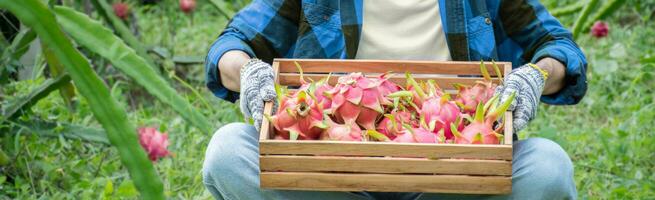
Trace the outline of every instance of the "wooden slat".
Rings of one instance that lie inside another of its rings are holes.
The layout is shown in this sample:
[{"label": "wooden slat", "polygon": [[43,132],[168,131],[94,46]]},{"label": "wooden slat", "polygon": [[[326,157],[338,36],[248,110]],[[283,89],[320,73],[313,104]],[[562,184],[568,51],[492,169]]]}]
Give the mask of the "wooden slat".
[{"label": "wooden slat", "polygon": [[[454,89],[456,88],[452,85],[456,83],[468,85],[473,85],[477,81],[483,81],[483,78],[467,77],[455,77],[451,76],[437,75],[418,74],[413,76],[418,82],[422,81],[426,82],[428,80],[435,80],[438,85],[443,89]],[[280,85],[293,86],[301,86],[300,78],[300,74],[290,73],[280,73],[278,78]],[[389,78],[389,80],[399,85],[404,87],[407,82],[403,74],[395,74]],[[327,74],[304,74],[303,76],[307,81],[312,80],[317,81],[327,77]],[[332,74],[328,83],[331,85],[335,85],[339,77],[340,77],[345,75]],[[373,77],[380,75],[378,74],[366,74],[366,76]],[[498,79],[493,79],[493,83],[498,83]]]},{"label": "wooden slat", "polygon": [[[273,128],[273,127],[268,120],[264,119],[263,118],[262,123],[260,129],[260,141],[261,141],[272,138]],[[275,80],[278,85],[279,83],[279,63],[275,62],[274,62],[272,66],[275,76]],[[264,106],[264,114],[268,114],[271,115],[273,112],[273,102],[266,102]]]},{"label": "wooden slat", "polygon": [[[266,119],[264,118],[262,121],[261,127],[260,130],[260,141],[261,141],[272,138],[271,135],[272,134],[274,129],[270,122]],[[264,112],[265,114],[269,114],[272,113],[273,103],[274,102],[266,102],[264,106]]]},{"label": "wooden slat", "polygon": [[512,171],[511,166],[511,161],[491,160],[451,159],[443,159],[435,160],[423,158],[402,158],[380,157],[354,157],[332,156],[289,156],[270,155],[266,156],[260,156],[260,170],[267,171],[302,172],[348,172],[371,173],[392,173],[433,174],[470,175],[511,175]]},{"label": "wooden slat", "polygon": [[512,145],[513,139],[513,131],[512,112],[507,112],[505,113],[504,132],[504,140],[505,138],[504,144],[508,145]]},{"label": "wooden slat", "polygon": [[260,154],[264,155],[268,154],[273,155],[336,155],[345,156],[349,155],[358,156],[386,156],[403,157],[436,158],[466,158],[489,159],[512,160],[512,147],[507,145],[485,145],[463,144],[429,144],[407,143],[375,142],[356,142],[334,141],[313,141],[303,140],[299,141],[277,140],[264,140],[260,142]]},{"label": "wooden slat", "polygon": [[475,176],[453,175],[402,175],[380,174],[361,174],[327,173],[291,172],[262,172],[260,175],[260,185],[262,188],[275,189],[310,190],[317,191],[376,191],[399,192],[419,192],[442,193],[475,194],[506,194],[511,193],[511,177],[503,176]]},{"label": "wooden slat", "polygon": [[[324,59],[275,59],[274,62],[280,63],[280,72],[297,72],[297,68],[294,61],[299,63],[304,72],[367,72],[372,72],[383,73],[388,71],[397,72],[403,72],[408,71],[414,74],[443,74],[466,75],[481,75],[480,66],[479,62],[450,61],[446,62],[426,61],[394,60],[346,60]],[[492,66],[492,62],[486,62],[485,65],[491,75],[495,75],[495,71]],[[508,64],[504,62],[496,62],[502,73],[505,69],[501,66]]]}]

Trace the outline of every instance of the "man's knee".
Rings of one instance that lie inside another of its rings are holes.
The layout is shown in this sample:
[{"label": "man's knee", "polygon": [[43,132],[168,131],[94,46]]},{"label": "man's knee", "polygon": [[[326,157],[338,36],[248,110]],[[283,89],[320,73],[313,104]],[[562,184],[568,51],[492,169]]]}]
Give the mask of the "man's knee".
[{"label": "man's knee", "polygon": [[526,162],[519,166],[521,171],[517,172],[519,176],[523,174],[523,178],[528,179],[525,183],[530,183],[524,187],[532,187],[541,188],[545,195],[555,197],[563,195],[564,198],[576,196],[576,191],[573,179],[573,165],[567,153],[556,143],[550,140],[541,138],[532,138],[522,142],[522,146],[524,155],[519,155],[521,160],[516,162]]},{"label": "man's knee", "polygon": [[244,155],[241,154],[253,153],[248,151],[252,145],[256,145],[257,139],[256,131],[253,126],[243,123],[232,123],[224,126],[217,130],[212,137],[208,145],[203,166],[203,178],[208,183],[214,180],[208,180],[210,177],[215,178],[221,176],[212,176],[213,173],[225,174],[232,170],[238,170],[239,166],[244,160]]}]

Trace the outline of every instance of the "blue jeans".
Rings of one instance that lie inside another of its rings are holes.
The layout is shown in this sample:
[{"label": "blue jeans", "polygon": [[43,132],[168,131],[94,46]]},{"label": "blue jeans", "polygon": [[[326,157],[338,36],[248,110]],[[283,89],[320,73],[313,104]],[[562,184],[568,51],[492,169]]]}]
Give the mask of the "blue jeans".
[{"label": "blue jeans", "polygon": [[570,159],[564,150],[557,144],[547,139],[533,138],[516,142],[514,145],[512,171],[512,193],[508,195],[472,195],[450,194],[420,193],[363,192],[332,192],[310,191],[273,190],[259,189],[259,161],[258,142],[259,134],[252,125],[241,123],[233,123],[220,128],[211,139],[206,152],[203,168],[203,180],[206,187],[216,199],[236,200],[283,199],[300,199],[304,200],[323,199],[397,199],[402,200],[417,199],[421,200],[434,199],[576,199],[576,190],[573,178],[573,167]]}]

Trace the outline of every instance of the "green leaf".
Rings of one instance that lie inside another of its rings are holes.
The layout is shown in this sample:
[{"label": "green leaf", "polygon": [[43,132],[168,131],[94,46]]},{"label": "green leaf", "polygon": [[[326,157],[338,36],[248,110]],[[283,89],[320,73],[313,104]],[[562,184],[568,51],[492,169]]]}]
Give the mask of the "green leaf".
[{"label": "green leaf", "polygon": [[[1,149],[0,150],[0,166],[3,166],[9,163],[9,159],[10,160],[7,154]],[[4,178],[7,178],[3,176],[0,176],[0,183],[1,185],[3,181],[4,183]]]},{"label": "green leaf", "polygon": [[552,16],[559,17],[567,15],[572,14],[573,14],[581,10],[587,3],[586,1],[580,1],[580,2],[563,7],[555,9],[554,9],[550,12]]},{"label": "green leaf", "polygon": [[203,56],[175,56],[171,59],[177,64],[203,64],[205,61],[205,57]]},{"label": "green leaf", "polygon": [[27,110],[33,105],[41,99],[49,95],[53,91],[58,89],[67,83],[70,83],[70,77],[67,75],[63,75],[56,78],[47,80],[35,89],[27,94],[23,96],[18,98],[14,101],[9,103],[3,114],[4,117],[0,120],[0,122],[4,121],[8,119],[12,119],[19,116],[19,114],[23,111]]},{"label": "green leaf", "polygon": [[390,139],[388,137],[381,133],[375,130],[368,130],[367,129],[366,134],[379,141],[390,141]]},{"label": "green leaf", "polygon": [[82,96],[86,98],[92,112],[99,123],[103,126],[112,145],[116,147],[122,161],[139,191],[143,199],[164,199],[163,190],[163,185],[152,164],[139,144],[135,127],[127,121],[127,112],[118,106],[117,102],[111,98],[108,89],[92,69],[87,59],[74,48],[72,43],[66,36],[59,27],[52,12],[39,0],[23,0],[19,1],[9,0],[0,0],[0,7],[9,10],[24,24],[32,28],[43,42],[48,45],[65,68]]},{"label": "green leaf", "polygon": [[588,20],[589,16],[589,15],[595,8],[598,4],[600,0],[590,0],[588,4],[586,5],[582,11],[582,12],[578,17],[573,26],[572,31],[572,32],[574,39],[578,37],[584,29],[584,27],[583,27]]},{"label": "green leaf", "polygon": [[[99,14],[108,21],[124,41],[131,47],[135,50],[137,54],[143,58],[148,64],[148,67],[150,67],[157,72],[159,72],[152,58],[148,54],[146,49],[143,44],[139,41],[121,19],[114,14],[112,6],[105,0],[91,0],[91,2],[94,6]],[[83,28],[82,26],[78,28]]]},{"label": "green leaf", "polygon": [[235,11],[234,13],[233,9],[228,8],[228,5],[226,1],[222,0],[209,0],[226,19],[230,19],[235,15]]},{"label": "green leaf", "polygon": [[101,129],[89,127],[67,123],[57,122],[59,123],[45,121],[38,119],[30,119],[29,121],[11,120],[10,122],[16,125],[21,128],[25,128],[34,134],[41,136],[49,137],[53,137],[62,136],[66,138],[73,139],[80,139],[85,141],[96,142],[105,144],[109,144],[105,131]]},{"label": "green leaf", "polygon": [[4,49],[0,53],[0,84],[8,83],[9,73],[12,72],[17,71],[18,68],[22,67],[22,65],[19,61],[22,56],[29,48],[30,43],[36,38],[36,34],[30,29],[22,29],[14,38],[10,45],[5,39],[4,36],[0,36],[0,49]]},{"label": "green leaf", "polygon": [[104,189],[103,194],[104,199],[108,199],[112,194],[114,190],[113,184],[111,180],[112,179],[108,179]]},{"label": "green leaf", "polygon": [[134,197],[137,195],[136,191],[134,187],[134,183],[133,182],[129,180],[124,180],[119,186],[117,193],[120,197],[125,197],[129,198],[130,197]]},{"label": "green leaf", "polygon": [[158,98],[161,101],[169,105],[181,115],[188,122],[198,128],[205,133],[211,133],[212,127],[207,118],[203,115],[173,89],[170,84],[152,69],[143,58],[136,54],[134,50],[129,47],[109,30],[96,21],[81,13],[67,7],[57,6],[53,9],[57,15],[57,19],[64,30],[79,44],[110,61],[114,67],[120,70],[146,89],[151,94]]},{"label": "green leaf", "polygon": [[[64,74],[64,68],[55,56],[51,49],[45,44],[42,44],[42,48],[43,54],[50,70],[50,73],[54,76],[59,76]],[[71,82],[61,83],[64,84],[59,88],[59,92],[62,97],[70,109],[73,107],[73,99],[75,95],[75,89]]]},{"label": "green leaf", "polygon": [[3,57],[7,56],[11,56],[14,59],[20,59],[29,48],[30,43],[35,40],[36,36],[36,34],[30,29],[22,29],[14,38],[12,42],[9,47],[5,50],[5,55],[3,55]]},{"label": "green leaf", "polygon": [[599,10],[599,11],[594,14],[585,24],[584,29],[584,31],[588,31],[595,21],[602,20],[606,18],[618,10],[621,6],[625,4],[626,0],[611,0],[607,3],[603,4]]}]

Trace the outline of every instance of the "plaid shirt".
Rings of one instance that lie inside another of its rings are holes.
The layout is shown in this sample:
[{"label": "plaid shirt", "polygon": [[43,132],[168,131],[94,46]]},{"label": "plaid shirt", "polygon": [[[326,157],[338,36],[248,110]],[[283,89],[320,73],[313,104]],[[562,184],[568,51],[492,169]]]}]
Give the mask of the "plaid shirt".
[{"label": "plaid shirt", "polygon": [[[570,33],[536,0],[438,0],[443,25],[452,59],[458,61],[467,61],[492,60],[512,62],[514,67],[518,67],[528,62],[535,62],[544,57],[551,57],[566,65],[565,86],[557,94],[541,96],[541,101],[550,104],[574,104],[580,101],[586,91],[587,85],[585,73],[587,64],[585,57],[573,40]],[[209,50],[206,60],[207,86],[217,97],[233,102],[239,97],[238,93],[227,89],[222,85],[217,66],[220,57],[226,52],[232,50],[242,50],[252,57],[256,57],[270,63],[275,58],[317,58],[354,59],[357,52],[362,26],[362,0],[288,0],[254,0],[251,4],[236,14]]]}]

